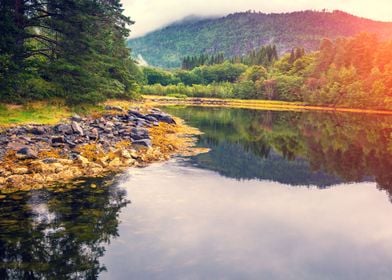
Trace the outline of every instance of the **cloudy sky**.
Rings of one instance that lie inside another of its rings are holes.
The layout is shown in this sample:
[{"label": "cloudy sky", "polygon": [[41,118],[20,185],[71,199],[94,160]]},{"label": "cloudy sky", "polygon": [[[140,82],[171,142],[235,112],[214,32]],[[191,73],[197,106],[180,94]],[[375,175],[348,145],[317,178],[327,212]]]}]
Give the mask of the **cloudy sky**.
[{"label": "cloudy sky", "polygon": [[185,17],[189,15],[203,15],[207,16],[214,15],[224,15],[229,13],[249,10],[253,10],[265,12],[285,12],[308,9],[315,9],[320,10],[324,8],[331,10],[337,9],[346,11],[356,15],[373,19],[387,21],[392,21],[392,0],[307,0],[211,0],[122,0],[125,9],[125,13],[133,19],[136,23],[132,28],[131,37],[136,37],[161,27],[167,24]]}]

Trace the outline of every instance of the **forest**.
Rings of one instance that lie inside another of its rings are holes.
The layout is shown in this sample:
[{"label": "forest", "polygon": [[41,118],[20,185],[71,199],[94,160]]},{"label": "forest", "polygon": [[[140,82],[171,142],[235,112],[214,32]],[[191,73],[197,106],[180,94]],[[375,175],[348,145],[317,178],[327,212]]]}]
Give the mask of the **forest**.
[{"label": "forest", "polygon": [[295,48],[279,58],[274,53],[270,54],[262,50],[274,50],[274,46],[266,46],[234,60],[227,60],[223,63],[211,65],[202,65],[189,70],[183,70],[167,71],[155,68],[147,68],[143,70],[147,85],[142,86],[142,93],[147,94],[159,94],[177,96],[254,99],[261,99],[305,102],[307,104],[340,107],[391,109],[392,85],[392,42],[379,41],[375,35],[364,33],[351,38],[341,38],[334,40],[326,39],[322,40],[318,51],[306,53],[303,48]]},{"label": "forest", "polygon": [[55,0],[51,1],[35,0],[2,0],[0,6],[0,29],[2,33],[0,43],[0,95],[1,101],[10,102],[23,102],[54,97],[63,98],[69,103],[80,103],[97,102],[110,98],[131,98],[137,89],[135,78],[139,70],[131,58],[125,41],[129,34],[129,28],[133,23],[130,18],[124,16],[122,6],[119,0],[85,0],[81,1],[71,0],[67,1]]}]

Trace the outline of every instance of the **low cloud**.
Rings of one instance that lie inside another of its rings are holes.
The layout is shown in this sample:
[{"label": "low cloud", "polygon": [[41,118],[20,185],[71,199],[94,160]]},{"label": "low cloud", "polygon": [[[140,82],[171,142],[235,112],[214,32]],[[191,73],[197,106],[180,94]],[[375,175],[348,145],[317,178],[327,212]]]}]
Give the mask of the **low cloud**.
[{"label": "low cloud", "polygon": [[252,0],[235,0],[231,1],[223,0],[168,0],[164,1],[160,0],[122,0],[126,15],[130,16],[136,23],[132,28],[131,37],[137,37],[166,25],[172,22],[183,18],[189,15],[212,16],[221,15],[225,15],[229,13],[253,10],[269,13],[270,12],[287,12],[311,9],[319,10],[324,9],[333,10],[338,9],[360,16],[377,20],[392,21],[392,6],[389,0],[379,0],[375,1],[361,0],[333,0],[329,1],[321,0],[295,0],[291,1],[281,0],[268,1]]}]

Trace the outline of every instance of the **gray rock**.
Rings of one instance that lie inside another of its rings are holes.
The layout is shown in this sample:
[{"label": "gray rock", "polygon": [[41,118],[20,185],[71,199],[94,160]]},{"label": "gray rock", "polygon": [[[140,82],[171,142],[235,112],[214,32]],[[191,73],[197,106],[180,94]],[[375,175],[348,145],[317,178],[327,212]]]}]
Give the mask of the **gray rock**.
[{"label": "gray rock", "polygon": [[28,147],[26,147],[19,149],[16,153],[16,157],[19,159],[37,159],[38,157],[38,156],[37,152]]},{"label": "gray rock", "polygon": [[51,143],[54,144],[64,143],[65,142],[64,137],[65,136],[53,136],[51,139]]},{"label": "gray rock", "polygon": [[170,124],[176,124],[175,120],[169,115],[160,113],[161,114],[155,113],[147,115],[147,117],[153,117],[157,120],[161,122],[164,122]]},{"label": "gray rock", "polygon": [[37,127],[32,127],[29,131],[29,133],[36,135],[42,135],[46,133],[46,129],[43,127],[39,126]]},{"label": "gray rock", "polygon": [[73,133],[73,130],[71,126],[67,124],[60,124],[56,126],[55,127],[55,131],[59,132],[60,133],[69,135]]},{"label": "gray rock", "polygon": [[129,110],[128,113],[128,115],[133,117],[140,118],[144,118],[144,115],[141,113],[135,110]]},{"label": "gray rock", "polygon": [[150,139],[150,137],[147,129],[143,128],[133,128],[132,127],[130,136],[132,139],[133,140]]},{"label": "gray rock", "polygon": [[148,147],[152,147],[152,141],[149,139],[142,139],[133,141],[132,142],[133,145],[138,145]]},{"label": "gray rock", "polygon": [[80,125],[75,121],[74,120],[71,124],[72,130],[73,128],[74,133],[78,134],[82,136],[84,135],[84,132]]}]

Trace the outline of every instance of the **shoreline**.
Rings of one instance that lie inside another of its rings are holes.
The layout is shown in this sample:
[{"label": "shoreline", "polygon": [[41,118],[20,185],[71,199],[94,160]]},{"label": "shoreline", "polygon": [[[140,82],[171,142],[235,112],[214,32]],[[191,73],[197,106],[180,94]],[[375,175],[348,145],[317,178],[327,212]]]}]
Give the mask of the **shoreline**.
[{"label": "shoreline", "polygon": [[309,111],[332,112],[360,113],[365,114],[369,114],[392,115],[392,110],[374,109],[365,109],[353,108],[335,107],[308,105],[299,102],[295,102],[262,100],[229,99],[207,98],[197,98],[189,97],[183,99],[172,97],[149,95],[143,95],[145,102],[151,106],[180,105],[212,107],[222,107],[259,110],[284,111]]},{"label": "shoreline", "polygon": [[[120,173],[131,167],[143,167],[153,162],[165,161],[176,155],[187,156],[203,152],[203,150],[195,148],[196,136],[201,133],[196,129],[188,126],[180,119],[173,117],[159,110],[143,105],[141,110],[132,109],[126,110],[119,106],[107,106],[106,111],[99,115],[83,117],[75,115],[71,118],[56,125],[19,125],[7,128],[0,133],[1,146],[0,151],[0,200],[5,198],[9,195],[21,191],[27,191],[69,184],[88,178],[102,178],[113,174]],[[128,102],[122,102],[123,105],[136,104]]]}]

